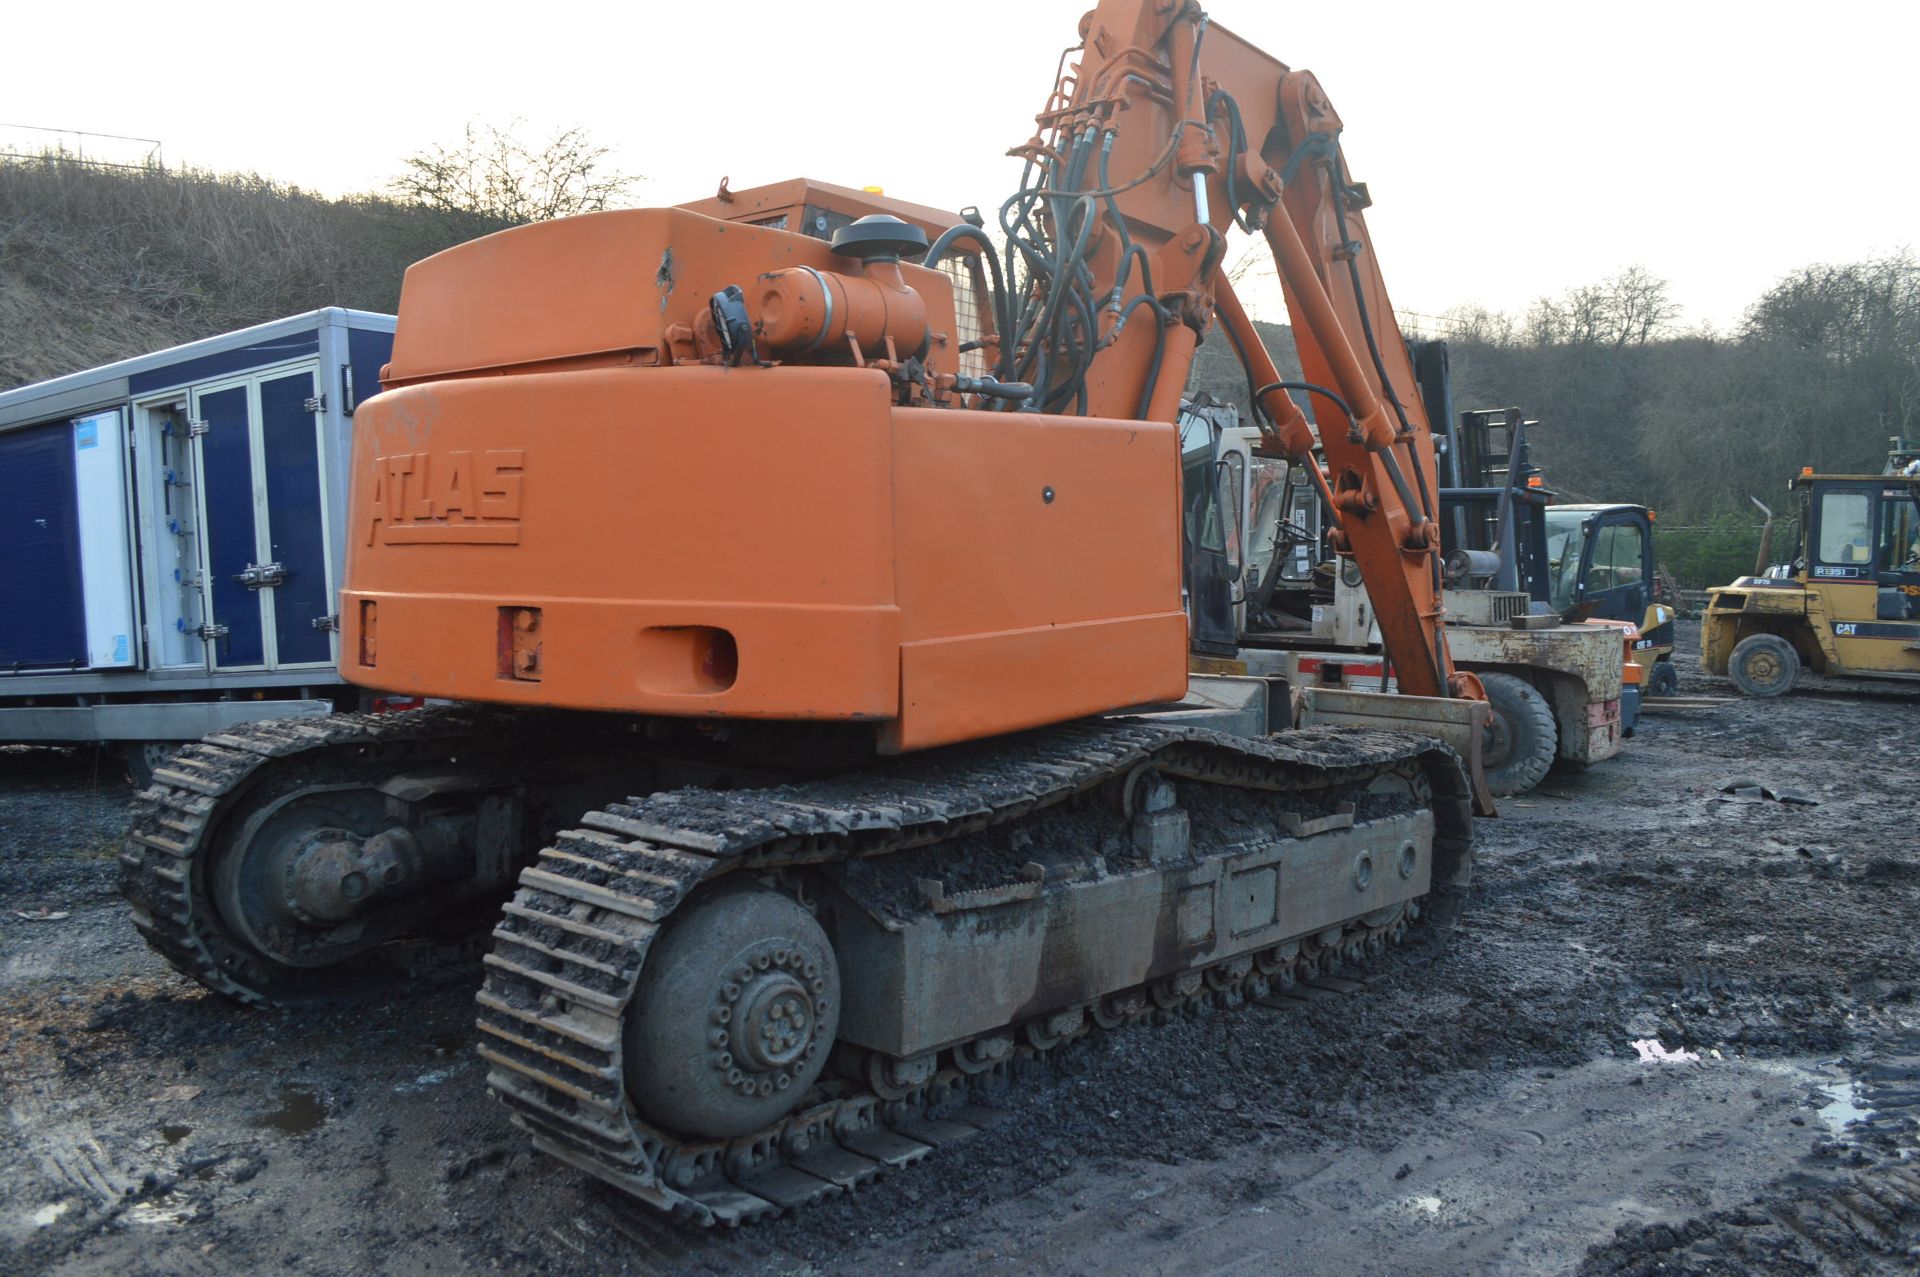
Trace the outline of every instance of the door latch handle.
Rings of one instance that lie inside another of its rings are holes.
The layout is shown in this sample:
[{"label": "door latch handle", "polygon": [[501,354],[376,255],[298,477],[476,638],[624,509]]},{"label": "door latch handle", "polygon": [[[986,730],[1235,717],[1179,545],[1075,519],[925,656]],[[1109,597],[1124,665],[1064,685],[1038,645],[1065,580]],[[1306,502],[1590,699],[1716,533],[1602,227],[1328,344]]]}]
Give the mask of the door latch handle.
[{"label": "door latch handle", "polygon": [[257,564],[250,564],[243,571],[232,576],[232,580],[251,590],[275,587],[285,582],[289,574],[282,564],[275,562]]}]

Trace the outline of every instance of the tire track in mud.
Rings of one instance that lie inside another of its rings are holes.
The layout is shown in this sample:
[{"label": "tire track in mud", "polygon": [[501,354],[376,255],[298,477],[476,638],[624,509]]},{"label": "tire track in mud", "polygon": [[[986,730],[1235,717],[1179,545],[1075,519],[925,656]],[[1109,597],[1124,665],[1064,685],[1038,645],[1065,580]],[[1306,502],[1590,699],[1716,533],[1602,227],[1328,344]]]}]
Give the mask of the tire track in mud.
[{"label": "tire track in mud", "polygon": [[1807,1168],[1741,1205],[1684,1221],[1625,1230],[1590,1249],[1579,1269],[1580,1277],[1653,1277],[1657,1274],[1771,1274],[1836,1273],[1860,1277],[1909,1277],[1920,1268],[1920,1085],[1920,1032],[1908,1030],[1867,1058],[1848,1063],[1852,1080],[1828,1090],[1832,1097],[1821,1116],[1836,1128],[1832,1138],[1816,1139]]}]

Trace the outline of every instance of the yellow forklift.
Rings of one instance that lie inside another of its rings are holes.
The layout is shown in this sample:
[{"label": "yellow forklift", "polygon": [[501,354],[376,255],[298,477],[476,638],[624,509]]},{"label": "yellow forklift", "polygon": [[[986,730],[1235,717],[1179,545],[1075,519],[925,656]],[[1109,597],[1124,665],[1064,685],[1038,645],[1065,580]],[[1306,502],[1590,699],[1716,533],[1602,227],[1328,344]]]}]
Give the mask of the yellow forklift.
[{"label": "yellow forklift", "polygon": [[1707,672],[1726,675],[1747,695],[1774,698],[1792,689],[1802,667],[1824,675],[1920,680],[1920,450],[1896,439],[1885,475],[1820,475],[1807,468],[1789,484],[1799,503],[1801,538],[1791,563],[1766,567],[1772,520],[1765,531],[1756,573],[1712,591],[1702,624],[1702,663]]}]

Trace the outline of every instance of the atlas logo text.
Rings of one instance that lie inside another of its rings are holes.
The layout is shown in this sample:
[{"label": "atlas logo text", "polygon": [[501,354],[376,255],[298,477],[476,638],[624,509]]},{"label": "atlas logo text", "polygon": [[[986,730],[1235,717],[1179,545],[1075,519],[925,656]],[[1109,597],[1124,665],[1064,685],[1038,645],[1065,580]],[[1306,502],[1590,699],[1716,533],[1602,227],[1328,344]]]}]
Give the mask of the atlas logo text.
[{"label": "atlas logo text", "polygon": [[477,452],[465,450],[391,454],[374,458],[371,468],[369,496],[364,519],[366,544],[472,543],[517,544],[520,538],[520,509],[527,460],[523,449],[496,449]]}]

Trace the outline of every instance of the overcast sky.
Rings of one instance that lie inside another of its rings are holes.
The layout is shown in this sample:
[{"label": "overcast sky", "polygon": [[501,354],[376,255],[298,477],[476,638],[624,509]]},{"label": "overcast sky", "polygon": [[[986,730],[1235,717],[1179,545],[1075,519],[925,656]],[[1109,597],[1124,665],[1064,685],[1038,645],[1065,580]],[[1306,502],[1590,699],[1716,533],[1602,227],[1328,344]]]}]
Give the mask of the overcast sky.
[{"label": "overcast sky", "polygon": [[[167,163],[252,171],[332,195],[382,187],[407,155],[458,138],[465,123],[525,121],[529,136],[580,123],[645,181],[632,202],[665,205],[710,194],[725,174],[737,188],[803,174],[944,207],[998,204],[1018,175],[1003,151],[1026,138],[1087,0],[975,0],[938,6],[897,0],[500,5],[482,4],[157,5],[150,2],[12,5],[0,28],[14,55],[0,84],[0,123],[156,137]],[[1747,304],[1784,273],[1808,262],[1852,260],[1912,245],[1920,218],[1913,55],[1920,46],[1920,3],[1627,3],[1367,3],[1213,0],[1210,16],[1292,66],[1315,71],[1344,118],[1350,171],[1374,193],[1369,219],[1396,306],[1430,315],[1467,302],[1510,311],[1637,262],[1671,281],[1686,324],[1734,327]],[[1263,289],[1255,313],[1281,319],[1276,295]]]}]

